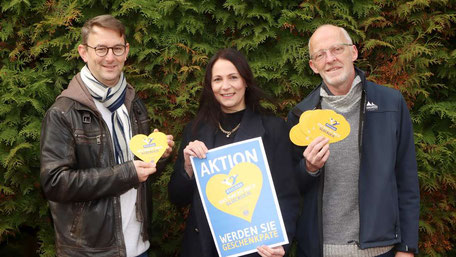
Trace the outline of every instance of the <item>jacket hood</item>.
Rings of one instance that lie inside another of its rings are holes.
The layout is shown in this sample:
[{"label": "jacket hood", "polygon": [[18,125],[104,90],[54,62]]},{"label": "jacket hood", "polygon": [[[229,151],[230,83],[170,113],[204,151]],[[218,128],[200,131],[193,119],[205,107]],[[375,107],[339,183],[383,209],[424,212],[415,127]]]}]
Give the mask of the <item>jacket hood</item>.
[{"label": "jacket hood", "polygon": [[[57,96],[56,100],[62,97],[69,98],[86,106],[91,109],[96,111],[98,110],[96,106],[93,98],[90,94],[87,88],[82,80],[80,72],[73,77],[73,78],[70,82],[67,88],[58,96]],[[135,95],[134,89],[131,85],[127,83],[127,90],[124,104],[126,105],[127,110],[130,110],[132,100],[134,99]]]}]

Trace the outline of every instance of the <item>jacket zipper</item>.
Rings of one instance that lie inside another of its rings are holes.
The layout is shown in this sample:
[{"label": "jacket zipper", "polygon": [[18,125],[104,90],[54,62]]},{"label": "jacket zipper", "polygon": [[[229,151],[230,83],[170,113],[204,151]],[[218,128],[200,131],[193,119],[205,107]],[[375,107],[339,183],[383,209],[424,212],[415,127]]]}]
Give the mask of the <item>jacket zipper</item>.
[{"label": "jacket zipper", "polygon": [[321,170],[320,179],[320,188],[318,194],[318,216],[318,220],[317,220],[319,228],[320,252],[320,256],[323,257],[323,229],[322,212],[322,208],[324,188],[325,169],[324,166],[323,166]]},{"label": "jacket zipper", "polygon": [[[319,233],[318,237],[320,242],[319,246],[320,250],[320,256],[323,257],[323,227],[322,214],[322,210],[324,187],[325,170],[325,166],[324,165],[321,169],[318,194],[317,207],[317,221],[319,229]],[[322,109],[321,104],[321,102],[322,98],[320,97],[319,101],[316,107],[313,108],[313,110],[320,109]]]},{"label": "jacket zipper", "polygon": [[354,241],[360,249],[361,247],[361,233],[362,229],[361,228],[362,223],[361,220],[361,203],[359,195],[360,190],[361,168],[362,156],[363,134],[364,123],[365,119],[366,105],[366,94],[365,89],[363,89],[361,98],[360,107],[359,129],[358,134],[358,142],[359,162],[358,183],[358,207],[359,223],[360,225],[359,230],[358,241]]},{"label": "jacket zipper", "polygon": [[87,139],[89,140],[95,138],[96,140],[96,142],[99,146],[101,143],[101,135],[94,136],[90,136],[80,135],[75,133],[74,135],[76,138]]},{"label": "jacket zipper", "polygon": [[[109,165],[117,165],[117,161],[115,157],[114,151],[114,147],[112,141],[111,133],[107,125],[102,116],[95,113],[94,115],[98,118],[99,122],[102,127],[102,130],[106,132],[106,134],[102,133],[103,136],[109,136],[107,140],[108,146],[109,144],[110,156]],[[118,247],[120,256],[126,256],[126,252],[125,239],[122,232],[122,225],[119,226],[115,225],[114,230],[118,239]],[[113,197],[114,212],[116,224],[122,224],[121,210],[120,201],[119,202],[120,196]],[[101,155],[104,149],[100,149],[99,157]],[[100,146],[103,147],[103,144]]]}]

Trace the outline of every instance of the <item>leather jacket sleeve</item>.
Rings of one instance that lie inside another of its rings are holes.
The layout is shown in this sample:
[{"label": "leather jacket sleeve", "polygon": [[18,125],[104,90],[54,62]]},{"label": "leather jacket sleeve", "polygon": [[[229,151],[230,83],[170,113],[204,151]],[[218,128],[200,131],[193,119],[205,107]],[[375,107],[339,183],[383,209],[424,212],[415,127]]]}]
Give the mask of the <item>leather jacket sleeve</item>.
[{"label": "leather jacket sleeve", "polygon": [[[69,108],[54,106],[46,113],[42,126],[41,137],[41,166],[40,175],[42,188],[48,200],[59,202],[90,201],[105,197],[118,195],[140,184],[132,161],[127,162],[119,165],[101,165],[101,161],[95,164],[88,160],[83,159],[78,153],[74,125],[72,115],[76,115],[74,111],[67,111]],[[103,159],[102,151],[97,151],[95,158]],[[101,142],[101,148],[106,142]]]}]

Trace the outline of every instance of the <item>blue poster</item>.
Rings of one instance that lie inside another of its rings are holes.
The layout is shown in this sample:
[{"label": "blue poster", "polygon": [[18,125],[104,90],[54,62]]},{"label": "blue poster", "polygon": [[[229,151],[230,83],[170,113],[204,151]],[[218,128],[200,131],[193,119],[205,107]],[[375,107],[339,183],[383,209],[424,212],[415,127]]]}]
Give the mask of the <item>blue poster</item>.
[{"label": "blue poster", "polygon": [[255,252],[258,246],[265,245],[272,247],[287,244],[288,240],[270,172],[261,137],[259,137],[211,149],[207,154],[205,159],[191,158],[193,168],[199,192],[219,256],[239,256]]}]

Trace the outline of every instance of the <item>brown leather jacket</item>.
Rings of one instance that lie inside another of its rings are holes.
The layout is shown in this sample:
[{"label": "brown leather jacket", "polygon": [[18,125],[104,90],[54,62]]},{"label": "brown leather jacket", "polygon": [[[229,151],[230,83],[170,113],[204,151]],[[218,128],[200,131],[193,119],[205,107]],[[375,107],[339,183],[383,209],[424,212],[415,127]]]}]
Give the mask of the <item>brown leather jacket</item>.
[{"label": "brown leather jacket", "polygon": [[[126,256],[125,243],[123,238],[119,195],[134,187],[138,189],[136,211],[138,220],[143,223],[142,234],[145,241],[149,239],[148,227],[150,222],[148,213],[152,203],[148,183],[139,183],[133,161],[128,162],[118,165],[115,160],[111,136],[108,128],[81,79],[80,74],[77,74],[46,114],[42,124],[41,139],[41,184],[45,195],[49,202],[56,235],[56,250],[58,256],[69,256],[73,257],[82,256]],[[150,131],[149,119],[146,108],[139,98],[135,98],[134,89],[128,84],[125,103],[130,115],[133,135],[139,133],[148,135]]]}]

